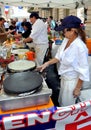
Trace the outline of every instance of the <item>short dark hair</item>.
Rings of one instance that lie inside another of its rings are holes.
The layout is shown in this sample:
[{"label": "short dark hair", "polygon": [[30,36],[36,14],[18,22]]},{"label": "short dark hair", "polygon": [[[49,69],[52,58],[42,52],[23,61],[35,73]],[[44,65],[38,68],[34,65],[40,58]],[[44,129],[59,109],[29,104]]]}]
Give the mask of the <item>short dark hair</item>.
[{"label": "short dark hair", "polygon": [[30,18],[36,17],[34,18],[38,19],[39,18],[39,14],[37,12],[33,12],[30,14]]},{"label": "short dark hair", "polygon": [[50,19],[53,19],[53,16],[50,16]]},{"label": "short dark hair", "polygon": [[22,22],[21,25],[21,26],[25,26],[24,25],[25,22]]},{"label": "short dark hair", "polygon": [[28,29],[32,29],[32,26],[30,22],[24,22],[24,25],[22,26],[26,26]]},{"label": "short dark hair", "polygon": [[0,17],[0,21],[5,20],[3,17]]},{"label": "short dark hair", "polygon": [[14,25],[17,23],[15,22],[17,21],[13,20],[12,19],[11,24],[15,24]]}]

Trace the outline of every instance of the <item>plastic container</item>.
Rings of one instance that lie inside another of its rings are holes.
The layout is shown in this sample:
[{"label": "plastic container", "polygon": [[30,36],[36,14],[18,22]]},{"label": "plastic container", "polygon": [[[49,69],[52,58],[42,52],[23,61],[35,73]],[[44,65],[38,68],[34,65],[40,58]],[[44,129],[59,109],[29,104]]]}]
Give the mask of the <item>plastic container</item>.
[{"label": "plastic container", "polygon": [[57,45],[61,45],[62,41],[62,39],[61,41],[58,37],[55,41],[56,46]]},{"label": "plastic container", "polygon": [[28,60],[35,60],[35,52],[31,51],[30,51],[26,52],[27,61]]}]

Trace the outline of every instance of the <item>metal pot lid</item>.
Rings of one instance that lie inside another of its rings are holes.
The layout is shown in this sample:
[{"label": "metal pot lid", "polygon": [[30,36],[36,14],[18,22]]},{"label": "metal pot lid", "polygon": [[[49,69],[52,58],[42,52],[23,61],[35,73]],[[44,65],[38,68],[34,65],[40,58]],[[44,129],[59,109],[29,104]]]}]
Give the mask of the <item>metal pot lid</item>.
[{"label": "metal pot lid", "polygon": [[20,71],[24,71],[35,68],[36,66],[35,62],[34,61],[22,60],[17,60],[19,61],[15,61],[8,64],[8,69],[12,70],[13,71],[17,71],[15,72]]},{"label": "metal pot lid", "polygon": [[4,80],[3,85],[4,91],[8,94],[18,94],[30,92],[38,89],[42,84],[43,80],[41,76],[38,72],[32,71],[34,72],[30,71],[26,71],[28,72],[15,73],[9,76]]}]

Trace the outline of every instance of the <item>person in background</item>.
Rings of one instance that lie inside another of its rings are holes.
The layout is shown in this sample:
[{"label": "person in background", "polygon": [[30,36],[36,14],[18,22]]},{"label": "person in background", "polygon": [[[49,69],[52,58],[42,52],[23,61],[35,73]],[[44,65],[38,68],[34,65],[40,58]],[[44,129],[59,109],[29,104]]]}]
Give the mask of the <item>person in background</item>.
[{"label": "person in background", "polygon": [[32,40],[34,45],[36,56],[37,65],[39,65],[43,64],[44,59],[46,52],[48,48],[48,40],[47,29],[45,23],[44,24],[43,20],[40,19],[38,13],[34,12],[33,11],[30,15],[30,21],[32,24],[32,28],[31,33],[29,37],[23,40],[24,43],[31,42]]},{"label": "person in background", "polygon": [[55,21],[53,20],[53,16],[50,16],[49,19],[50,24],[51,28],[51,30],[54,30],[55,26]]},{"label": "person in background", "polygon": [[0,44],[2,44],[5,40],[6,42],[8,34],[12,33],[14,30],[5,31],[5,29],[4,25],[5,19],[2,17],[0,17]]},{"label": "person in background", "polygon": [[12,20],[10,25],[9,28],[11,30],[15,30],[11,33],[12,35],[16,34],[16,21],[14,20]]},{"label": "person in background", "polygon": [[4,23],[5,31],[8,31],[9,29],[9,21],[5,21]]},{"label": "person in background", "polygon": [[24,31],[24,30],[21,24],[23,22],[26,22],[27,20],[25,17],[22,21],[22,22],[18,20],[18,18],[15,18],[16,24],[16,29],[17,33],[23,33]]},{"label": "person in background", "polygon": [[49,16],[49,18],[48,19],[51,30],[52,38],[56,37],[55,36],[55,31],[56,23],[53,19],[53,16]]},{"label": "person in background", "polygon": [[60,19],[59,24],[57,25],[61,25],[63,19]]},{"label": "person in background", "polygon": [[51,33],[51,28],[50,23],[47,17],[45,23],[45,24],[47,28],[47,32],[50,33]]},{"label": "person in background", "polygon": [[23,33],[14,35],[15,38],[23,38],[21,37],[25,38],[29,37],[30,34],[32,29],[32,26],[30,22],[22,22],[21,24],[25,31]]},{"label": "person in background", "polygon": [[16,32],[19,33],[19,29],[21,25],[21,22],[17,19],[19,18],[15,18],[14,20],[16,23]]},{"label": "person in background", "polygon": [[27,19],[25,17],[22,21],[21,23],[20,21],[20,24],[19,28],[18,33],[24,33],[25,30],[24,29],[22,25],[23,22],[27,22]]},{"label": "person in background", "polygon": [[85,81],[89,81],[89,73],[88,56],[88,50],[85,44],[86,42],[86,35],[84,31],[81,27],[81,25],[80,27],[81,21],[78,17],[71,15],[69,16],[68,16],[63,19],[59,30],[61,31],[62,30],[65,37],[55,56],[56,57],[52,59],[47,62],[46,62],[42,65],[38,67],[37,66],[37,70],[40,70],[41,72],[47,67],[52,64],[57,63],[59,62],[60,64],[58,70],[59,75],[61,76],[60,87],[59,99],[58,99],[60,106],[66,106],[70,105],[75,104],[75,102],[77,98],[80,94],[80,91],[82,87],[83,82]]}]

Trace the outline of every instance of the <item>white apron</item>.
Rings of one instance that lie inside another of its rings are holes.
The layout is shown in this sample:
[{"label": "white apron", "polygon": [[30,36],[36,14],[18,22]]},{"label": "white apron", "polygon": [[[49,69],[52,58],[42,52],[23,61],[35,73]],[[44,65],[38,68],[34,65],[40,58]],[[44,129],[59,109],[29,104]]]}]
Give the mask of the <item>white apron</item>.
[{"label": "white apron", "polygon": [[72,78],[66,77],[68,78],[64,77],[61,77],[61,83],[60,81],[61,86],[60,84],[61,88],[60,89],[59,97],[58,101],[60,106],[66,106],[75,104],[76,98],[74,98],[73,93],[74,88],[75,88],[78,81],[78,78]]},{"label": "white apron", "polygon": [[48,44],[35,44],[35,48],[36,56],[37,66],[39,66],[43,64],[44,59],[48,46]]}]

